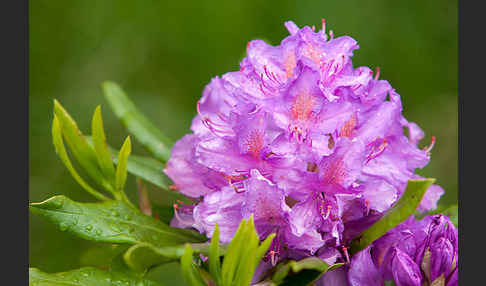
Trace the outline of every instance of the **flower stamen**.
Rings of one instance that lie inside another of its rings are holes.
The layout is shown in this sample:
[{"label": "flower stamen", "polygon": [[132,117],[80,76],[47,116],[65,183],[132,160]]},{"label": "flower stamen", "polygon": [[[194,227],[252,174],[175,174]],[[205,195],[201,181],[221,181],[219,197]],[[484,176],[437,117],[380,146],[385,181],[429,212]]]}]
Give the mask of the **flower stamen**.
[{"label": "flower stamen", "polygon": [[378,140],[375,140],[375,141],[371,143],[371,151],[369,155],[368,154],[367,159],[365,163],[366,164],[373,159],[377,158],[379,156],[384,152],[388,145],[387,139],[385,138],[384,138],[382,143],[377,147],[376,146]]},{"label": "flower stamen", "polygon": [[349,254],[348,252],[348,248],[344,246],[343,245],[342,249],[345,255],[346,263],[349,264],[350,262]]},{"label": "flower stamen", "polygon": [[380,67],[377,67],[376,69],[376,73],[374,79],[374,80],[378,80],[378,79],[380,75]]},{"label": "flower stamen", "polygon": [[187,213],[187,210],[185,210],[184,206],[180,206],[176,203],[174,203],[173,206],[174,210],[174,214],[177,219],[178,220],[182,223],[185,224],[190,225],[193,223],[189,221],[187,221],[181,218],[178,212],[178,210],[182,211]]},{"label": "flower stamen", "polygon": [[428,154],[426,155],[430,155],[430,152],[434,146],[436,141],[436,137],[434,136],[432,136],[431,139],[431,144],[427,147],[424,148],[424,151]]}]

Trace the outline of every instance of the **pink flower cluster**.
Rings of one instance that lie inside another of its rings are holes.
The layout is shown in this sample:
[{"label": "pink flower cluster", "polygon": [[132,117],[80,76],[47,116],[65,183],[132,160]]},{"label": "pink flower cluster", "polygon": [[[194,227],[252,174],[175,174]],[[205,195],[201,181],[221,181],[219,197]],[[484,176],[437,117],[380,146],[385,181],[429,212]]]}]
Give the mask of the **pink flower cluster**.
[{"label": "pink flower cluster", "polygon": [[[197,106],[198,115],[192,121],[191,129],[193,133],[185,136],[175,144],[165,172],[174,182],[180,192],[196,200],[194,205],[177,207],[173,225],[180,227],[192,227],[210,237],[216,223],[220,229],[222,242],[230,241],[241,220],[253,214],[256,227],[262,240],[270,233],[277,233],[267,258],[274,263],[285,257],[317,255],[332,263],[346,255],[345,248],[352,237],[371,224],[396,202],[404,190],[408,180],[421,178],[413,172],[429,163],[431,146],[423,149],[418,148],[418,144],[425,134],[415,123],[407,121],[402,115],[402,106],[400,97],[387,81],[379,79],[379,70],[375,73],[368,67],[353,67],[351,59],[354,50],[358,48],[357,42],[349,36],[335,37],[326,34],[324,20],[322,30],[318,31],[307,26],[300,29],[292,22],[284,23],[290,34],[276,47],[259,40],[250,41],[247,47],[247,57],[242,60],[239,71],[230,72],[215,78],[207,85]],[[427,192],[419,208],[424,211],[434,208],[443,191],[439,186],[433,184]]]}]

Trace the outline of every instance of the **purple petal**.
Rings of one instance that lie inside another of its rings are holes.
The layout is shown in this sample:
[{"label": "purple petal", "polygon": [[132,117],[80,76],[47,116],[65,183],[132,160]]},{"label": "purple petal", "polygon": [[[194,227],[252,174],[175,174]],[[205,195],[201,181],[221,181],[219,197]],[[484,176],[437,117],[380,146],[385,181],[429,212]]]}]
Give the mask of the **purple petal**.
[{"label": "purple petal", "polygon": [[425,212],[433,210],[437,208],[437,203],[442,195],[444,194],[444,191],[440,186],[436,185],[431,185],[427,190],[422,200],[419,205],[417,210],[421,212]]},{"label": "purple petal", "polygon": [[431,254],[430,259],[430,277],[432,282],[441,275],[447,276],[452,268],[453,261],[455,253],[454,252],[454,248],[450,241],[444,237],[442,237],[437,241],[430,246],[430,250]]},{"label": "purple petal", "polygon": [[369,208],[375,210],[379,212],[383,212],[389,209],[392,205],[398,198],[398,190],[393,186],[382,180],[369,180],[364,186],[362,193],[364,198],[368,203]]},{"label": "purple petal", "polygon": [[[335,101],[335,102],[324,105],[318,116],[319,116],[318,122],[316,126],[320,132],[325,134],[329,133],[333,133],[344,129],[346,124],[351,125],[353,129],[357,124],[358,119],[356,116],[356,108],[350,102],[342,101]],[[353,130],[346,130],[345,135],[341,134],[343,133],[342,131],[340,136],[351,137]]]},{"label": "purple petal", "polygon": [[455,268],[451,273],[447,279],[446,281],[446,285],[444,286],[457,286],[458,284],[458,269],[456,266]]},{"label": "purple petal", "polygon": [[338,212],[338,216],[344,223],[362,218],[366,215],[367,209],[365,201],[356,194],[341,193],[335,195]]},{"label": "purple petal", "polygon": [[227,73],[222,76],[223,81],[223,85],[230,95],[238,98],[242,101],[255,102],[261,102],[266,96],[263,92],[261,88],[257,78],[253,75],[247,75],[243,72],[237,71],[239,72],[231,72]]},{"label": "purple petal", "polygon": [[[231,96],[223,86],[223,82],[220,78],[216,77],[211,80],[211,82],[205,87],[202,98],[198,102],[197,110],[199,114],[193,119],[191,126],[192,131],[200,136],[206,135],[211,132],[225,134],[231,131],[228,125],[228,123],[223,119],[228,116],[231,110],[238,102],[235,98]],[[212,130],[207,127],[211,127],[217,130]]]},{"label": "purple petal", "polygon": [[285,202],[285,197],[283,191],[270,181],[262,176],[258,170],[254,169],[250,171],[251,177],[244,181],[245,189],[245,200],[242,206],[242,211],[243,217],[248,218],[253,214],[256,227],[261,237],[265,237],[276,230],[280,225],[284,225],[286,222],[286,217],[290,209]]},{"label": "purple petal", "polygon": [[360,95],[360,99],[362,103],[366,108],[366,110],[382,103],[385,99],[388,94],[392,89],[392,88],[388,81],[382,80],[371,80],[368,85],[367,90],[364,90]]},{"label": "purple petal", "polygon": [[361,171],[361,168],[365,160],[364,147],[360,140],[355,140],[351,141],[346,138],[341,138],[336,146],[336,150],[329,156],[324,158],[319,165],[320,173],[320,179],[324,185],[331,185],[335,184],[347,187],[351,185],[358,177]]},{"label": "purple petal", "polygon": [[287,29],[291,35],[295,35],[299,30],[298,26],[292,21],[286,21],[284,24]]},{"label": "purple petal", "polygon": [[195,156],[198,163],[216,171],[227,175],[236,176],[242,174],[238,171],[247,171],[253,167],[258,160],[252,156],[241,154],[236,144],[231,140],[223,138],[215,137],[203,141],[198,144],[195,151]]},{"label": "purple petal", "polygon": [[409,140],[411,145],[417,146],[420,140],[424,137],[424,133],[422,129],[415,123],[413,122],[409,122],[404,119],[403,120],[405,121],[404,126],[406,126],[408,128],[409,136]]},{"label": "purple petal", "polygon": [[289,221],[291,229],[293,234],[299,237],[305,233],[316,227],[321,224],[322,218],[319,209],[321,201],[315,196],[310,196],[306,201],[300,202],[293,206],[290,212]]},{"label": "purple petal", "polygon": [[294,235],[290,228],[287,228],[284,233],[285,233],[285,240],[290,249],[295,249],[306,250],[311,255],[324,245],[325,241],[322,238],[320,233],[313,229],[308,231],[300,236]]},{"label": "purple petal", "polygon": [[281,82],[285,82],[287,76],[282,58],[283,58],[283,52],[280,46],[275,47],[268,44],[261,40],[253,40],[248,43],[247,48],[247,59],[254,73],[262,79],[269,84],[277,84]]},{"label": "purple petal", "polygon": [[222,176],[206,167],[197,163],[194,157],[194,151],[199,143],[199,139],[194,135],[189,135],[183,136],[183,138],[176,142],[171,151],[171,157],[167,163],[167,167],[164,171],[174,182],[181,193],[191,197],[197,197],[205,195],[213,190],[222,187],[225,183]]},{"label": "purple petal", "polygon": [[194,214],[195,226],[201,233],[205,233],[207,237],[211,237],[216,223],[217,223],[220,230],[220,241],[224,243],[231,241],[232,237],[238,228],[240,222],[243,218],[241,211],[242,205],[244,201],[244,194],[236,193],[234,189],[228,186],[219,191],[211,193],[205,196],[203,201],[194,208]]},{"label": "purple petal", "polygon": [[342,258],[342,256],[340,252],[335,248],[322,248],[317,252],[316,256],[317,256],[329,265],[335,264],[336,263],[338,259]]},{"label": "purple petal", "polygon": [[385,138],[392,132],[393,128],[397,126],[397,120],[399,119],[400,111],[399,106],[391,102],[383,102],[382,104],[370,111],[368,111],[370,114],[366,120],[359,128],[357,132],[357,137],[361,139],[366,144],[370,143],[374,141],[378,138]]},{"label": "purple petal", "polygon": [[370,247],[369,247],[357,253],[352,257],[350,267],[348,274],[348,278],[350,286],[373,286],[384,285],[384,281],[382,276],[372,260],[370,253]]},{"label": "purple petal", "polygon": [[397,286],[421,286],[422,276],[419,267],[408,255],[397,248],[392,248],[392,254],[393,258],[391,259],[391,263],[393,278]]},{"label": "purple petal", "polygon": [[343,266],[333,270],[329,271],[325,273],[322,277],[318,279],[315,283],[316,286],[346,286],[350,285],[347,280],[346,273]]},{"label": "purple petal", "polygon": [[172,227],[181,228],[190,228],[195,227],[195,222],[193,217],[193,213],[182,212],[178,212],[178,214],[173,217],[170,223],[171,228]]}]

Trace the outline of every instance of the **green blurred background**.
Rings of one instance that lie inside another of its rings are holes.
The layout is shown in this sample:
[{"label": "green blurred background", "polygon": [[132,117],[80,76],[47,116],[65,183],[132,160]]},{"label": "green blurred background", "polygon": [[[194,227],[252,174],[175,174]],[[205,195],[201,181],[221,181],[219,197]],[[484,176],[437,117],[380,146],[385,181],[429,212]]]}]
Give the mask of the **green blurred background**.
[{"label": "green blurred background", "polygon": [[[96,106],[101,104],[109,144],[119,148],[127,134],[109,108],[102,95],[100,85],[103,80],[112,80],[119,83],[143,112],[174,140],[189,132],[190,121],[195,114],[195,105],[204,87],[214,76],[238,69],[248,41],[259,38],[276,45],[288,34],[283,25],[285,20],[292,20],[300,26],[313,24],[320,28],[321,18],[326,18],[328,29],[333,30],[336,36],[349,35],[355,38],[361,46],[353,58],[355,66],[366,65],[374,69],[379,65],[382,79],[387,79],[402,97],[405,116],[420,125],[427,134],[421,145],[429,145],[431,134],[437,137],[430,165],[417,173],[434,178],[447,191],[439,203],[448,204],[457,203],[457,53],[457,2],[452,0],[374,1],[257,1],[154,1],[31,0],[29,10],[30,17],[29,114],[30,201],[40,201],[57,194],[63,194],[79,201],[93,201],[71,177],[55,154],[50,135],[52,119],[53,98],[58,99],[71,114],[85,133],[89,133],[91,116]],[[102,265],[108,263],[99,253],[114,253],[110,246],[86,242],[58,230],[38,217],[30,215],[30,265],[47,272],[62,271],[86,265]],[[153,278],[162,281],[167,285],[183,285],[177,264],[162,266],[152,274]],[[130,198],[136,198],[136,189],[133,177],[129,177],[128,188]],[[162,195],[153,190],[149,195],[163,201]],[[136,143],[133,153],[146,154]]]}]

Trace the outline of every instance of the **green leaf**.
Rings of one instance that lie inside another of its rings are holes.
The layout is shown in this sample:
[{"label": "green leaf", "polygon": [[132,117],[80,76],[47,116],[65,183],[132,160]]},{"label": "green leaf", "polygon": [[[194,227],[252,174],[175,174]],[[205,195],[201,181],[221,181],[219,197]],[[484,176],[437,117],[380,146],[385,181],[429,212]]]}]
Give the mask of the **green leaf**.
[{"label": "green leaf", "polygon": [[185,252],[183,256],[181,258],[181,267],[183,275],[185,279],[190,285],[197,286],[206,286],[206,284],[199,271],[193,261],[193,251],[190,245],[186,243],[185,248]]},{"label": "green leaf", "polygon": [[78,269],[66,272],[54,273],[45,273],[35,268],[29,268],[29,285],[34,286],[111,286],[115,285],[136,286],[160,286],[161,284],[145,279],[127,274],[127,273],[111,271],[105,271],[92,267],[85,267]]},{"label": "green leaf", "polygon": [[249,285],[251,281],[256,268],[261,259],[269,247],[275,235],[270,235],[259,247],[259,238],[254,225],[252,214],[247,222],[244,218],[241,222],[232,240],[229,244],[223,261],[221,273],[222,274],[221,281],[221,286],[240,285]]},{"label": "green leaf", "polygon": [[[146,243],[142,243],[130,247],[124,255],[124,259],[127,265],[132,269],[141,272],[156,266],[162,264],[178,260],[184,255],[185,249],[185,245],[181,244],[181,245],[162,247],[157,248],[150,244]],[[205,243],[191,243],[190,245],[194,252],[208,255],[209,251],[209,244]]]},{"label": "green leaf", "polygon": [[307,285],[318,279],[321,276],[328,271],[333,270],[345,264],[343,263],[337,263],[331,266],[330,266],[322,260],[316,257],[309,257],[298,261],[292,260],[285,263],[285,261],[277,266],[277,269],[272,278],[272,281],[278,285]]},{"label": "green leaf", "polygon": [[365,248],[374,241],[385,234],[391,229],[404,221],[413,214],[420,203],[428,187],[434,183],[436,179],[426,179],[422,180],[409,180],[405,191],[398,202],[389,210],[376,222],[372,226],[365,230],[354,239],[351,245],[351,253],[355,253]]},{"label": "green leaf", "polygon": [[235,285],[241,286],[245,286],[250,285],[255,269],[259,261],[254,260],[257,256],[258,246],[259,242],[259,238],[254,226],[253,217],[251,216],[248,222],[247,229],[247,240],[245,240],[245,247],[240,249],[247,252],[244,255],[240,250],[240,262],[239,262],[233,283]]},{"label": "green leaf", "polygon": [[88,143],[79,129],[76,123],[58,101],[54,99],[54,112],[58,119],[61,131],[67,144],[70,148],[75,158],[91,178],[108,190],[113,191],[111,184],[105,179],[99,167],[96,153],[92,147]]},{"label": "green leaf", "polygon": [[[124,259],[124,252],[122,252],[117,255],[113,257],[112,256],[111,262],[109,266],[110,271],[120,272],[127,273],[127,274],[132,276],[141,277],[145,276],[148,272],[138,272],[130,268],[127,264]],[[127,249],[126,245],[121,246],[126,250],[128,250]]]},{"label": "green leaf", "polygon": [[150,202],[153,215],[159,219],[161,221],[169,225],[171,221],[174,216],[174,210],[173,206],[164,205],[160,205],[156,203],[152,202]]},{"label": "green leaf", "polygon": [[173,259],[164,256],[159,253],[157,249],[150,244],[142,243],[144,244],[138,244],[131,247],[127,250],[123,256],[123,258],[128,267],[134,270],[139,272],[143,272],[155,266],[173,261]]},{"label": "green leaf", "polygon": [[218,285],[221,285],[221,267],[219,243],[219,228],[217,224],[216,224],[212,235],[210,247],[209,258],[209,270],[211,275],[215,281]]},{"label": "green leaf", "polygon": [[131,146],[130,137],[128,136],[125,141],[119,153],[118,160],[118,162],[116,170],[116,178],[115,182],[116,189],[118,192],[122,192],[125,184],[126,183],[127,173],[127,161],[129,156],[131,152]]},{"label": "green leaf", "polygon": [[[159,188],[160,188],[170,196],[177,199],[185,200],[185,196],[179,192],[170,190],[169,187],[171,183],[170,179],[163,173],[164,165],[161,163],[153,159],[152,158],[134,155],[130,155],[127,162],[127,168],[128,172],[135,176],[144,180]],[[114,163],[118,165],[118,159],[114,156]]]},{"label": "green leaf", "polygon": [[458,206],[456,205],[452,205],[445,209],[441,212],[442,214],[448,216],[456,228],[458,227]]},{"label": "green leaf", "polygon": [[[168,194],[182,198],[185,197],[180,193],[167,190],[171,184],[170,180],[163,172],[165,166],[160,162],[152,158],[148,157],[140,156],[131,154],[128,158],[127,165],[127,171],[135,176],[140,178],[168,192]],[[118,157],[119,151],[109,146],[108,147],[109,151],[111,155],[112,159],[115,164],[118,164]],[[92,145],[92,137],[86,136],[87,141]]]},{"label": "green leaf", "polygon": [[101,200],[109,200],[109,198],[100,193],[94,189],[87,183],[84,181],[74,168],[70,160],[64,145],[62,135],[60,123],[57,116],[55,114],[52,127],[52,132],[53,142],[56,152],[66,167],[73,177],[84,189],[97,198]]},{"label": "green leaf", "polygon": [[222,285],[224,286],[231,285],[233,278],[235,272],[239,262],[239,254],[244,247],[241,245],[244,245],[246,237],[246,222],[243,218],[236,232],[228,246],[228,248],[222,264]]},{"label": "green leaf", "polygon": [[93,115],[92,122],[92,134],[94,149],[96,153],[99,165],[105,177],[114,185],[115,183],[115,169],[107,146],[105,134],[103,124],[101,112],[101,106],[97,106]]},{"label": "green leaf", "polygon": [[116,116],[120,119],[129,132],[134,135],[137,140],[143,145],[159,160],[166,162],[170,157],[170,148],[174,143],[168,138],[151,122],[141,113],[118,85],[112,82],[104,82],[102,86],[104,91],[104,94]]},{"label": "green leaf", "polygon": [[79,258],[79,265],[88,265],[98,267],[105,267],[109,265],[114,257],[118,256],[123,253],[128,249],[130,245],[120,244],[97,243],[82,252]]},{"label": "green leaf", "polygon": [[264,256],[267,252],[272,242],[276,235],[277,234],[272,233],[265,239],[257,249],[256,254],[254,260],[255,258],[254,264],[254,268],[252,272],[254,272],[256,268]]},{"label": "green leaf", "polygon": [[84,239],[101,242],[134,244],[145,243],[149,243],[156,247],[162,247],[180,245],[187,242],[203,242],[208,239],[195,231],[173,228],[151,217],[144,215],[137,209],[122,201],[108,201],[96,203],[81,203],[75,202],[64,196],[55,196],[43,202],[30,204],[29,208],[32,212],[40,215],[56,225],[63,231],[67,231],[75,235]]},{"label": "green leaf", "polygon": [[276,235],[272,233],[264,240],[258,248],[257,251],[255,258],[256,264],[258,264],[265,254],[269,248],[273,240]]}]

